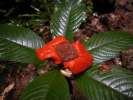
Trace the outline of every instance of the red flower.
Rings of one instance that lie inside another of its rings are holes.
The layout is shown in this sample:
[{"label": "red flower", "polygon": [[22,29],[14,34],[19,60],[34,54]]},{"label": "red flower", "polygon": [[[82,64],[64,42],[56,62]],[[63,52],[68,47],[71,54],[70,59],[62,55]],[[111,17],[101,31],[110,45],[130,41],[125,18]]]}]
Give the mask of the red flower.
[{"label": "red flower", "polygon": [[77,41],[71,44],[71,43],[62,36],[58,36],[60,37],[57,37],[43,46],[43,47],[36,50],[36,53],[40,60],[44,61],[45,60],[49,58],[52,58],[55,62],[57,64],[63,63],[64,64],[64,68],[66,68],[70,70],[73,74],[77,74],[82,72],[89,68],[93,61],[93,57],[79,41]]}]

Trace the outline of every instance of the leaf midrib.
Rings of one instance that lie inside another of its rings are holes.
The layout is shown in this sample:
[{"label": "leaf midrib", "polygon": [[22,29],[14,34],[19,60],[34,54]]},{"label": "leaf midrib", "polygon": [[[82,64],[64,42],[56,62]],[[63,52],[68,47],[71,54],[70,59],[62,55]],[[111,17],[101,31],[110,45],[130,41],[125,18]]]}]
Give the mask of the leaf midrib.
[{"label": "leaf midrib", "polygon": [[[72,34],[73,36],[73,34],[69,32],[70,33],[66,33],[68,28],[69,31],[69,25],[71,25],[71,20],[70,22],[71,15],[70,17],[72,10],[72,2],[68,8],[69,12],[68,10],[68,15],[65,27],[64,28],[64,33],[67,39],[68,38],[71,42],[71,38],[69,38],[69,34]],[[69,4],[70,3],[66,4],[69,5]],[[73,30],[72,29],[72,31],[73,31]]]},{"label": "leaf midrib", "polygon": [[102,47],[110,44],[116,42],[123,40],[123,38],[120,38],[122,39],[112,41],[106,42],[101,45],[99,45],[91,49],[87,49],[90,51],[93,51],[97,49],[102,48]]},{"label": "leaf midrib", "polygon": [[66,22],[66,26],[64,27],[64,31],[65,33],[64,34],[66,35],[66,31],[68,28],[68,24],[70,21],[69,22],[71,11],[72,8],[70,7],[67,9],[69,10],[68,17]]},{"label": "leaf midrib", "polygon": [[9,40],[10,39],[0,37],[0,38],[4,40],[12,43],[21,47],[29,49],[34,50],[34,49],[24,45],[19,44],[16,42]]},{"label": "leaf midrib", "polygon": [[88,76],[90,77],[87,78],[91,79],[99,84],[100,84],[106,87],[112,91],[114,91],[119,94],[125,96],[127,98],[129,98],[127,95],[123,94],[120,92],[116,90],[111,87],[109,87],[109,86],[105,84],[100,81],[99,81],[93,77]]}]

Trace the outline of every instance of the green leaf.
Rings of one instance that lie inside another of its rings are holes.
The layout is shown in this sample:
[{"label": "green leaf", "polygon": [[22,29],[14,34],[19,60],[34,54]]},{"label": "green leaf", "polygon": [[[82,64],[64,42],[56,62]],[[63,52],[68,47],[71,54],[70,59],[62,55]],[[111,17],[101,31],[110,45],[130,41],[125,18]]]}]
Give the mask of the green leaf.
[{"label": "green leaf", "polygon": [[69,88],[66,80],[60,73],[59,71],[55,70],[53,71],[48,72],[46,75],[45,75],[37,77],[35,80],[33,80],[25,90],[20,98],[20,100],[54,100],[52,99],[57,100],[70,100]]},{"label": "green leaf", "polygon": [[12,42],[26,47],[33,48],[38,48],[42,46],[43,42],[41,38],[37,36],[34,32],[26,28],[22,27],[18,27],[14,25],[0,24],[0,38],[6,39]]},{"label": "green leaf", "polygon": [[42,39],[38,37],[35,33],[28,29],[20,27],[18,27],[11,25],[4,24],[2,25],[1,23],[0,28],[0,60],[5,61],[14,61],[24,63],[35,63],[39,62],[39,61],[35,54],[35,50],[33,49],[41,47],[43,43]]},{"label": "green leaf", "polygon": [[82,4],[81,0],[68,0],[68,2],[65,2],[67,1],[61,3],[56,9],[56,10],[53,15],[52,17],[51,26],[51,31],[54,36],[63,35],[70,40],[73,40],[73,35],[72,33],[78,30],[78,28],[83,20],[85,19],[84,5]]},{"label": "green leaf", "polygon": [[126,49],[132,46],[133,48],[133,35],[128,34],[130,33],[122,32],[103,32],[105,33],[100,33],[93,36],[89,41],[85,41],[84,43],[88,50],[93,54],[94,58],[94,63],[103,63],[101,62],[106,61],[117,56],[120,52],[121,51]]},{"label": "green leaf", "polygon": [[126,70],[120,67],[114,66],[110,72],[105,73],[101,72],[98,70],[93,69],[89,70],[83,75],[82,75],[76,79],[77,83],[77,85],[80,91],[81,91],[87,96],[88,100],[130,100],[128,99],[132,100],[133,98],[133,73]]}]

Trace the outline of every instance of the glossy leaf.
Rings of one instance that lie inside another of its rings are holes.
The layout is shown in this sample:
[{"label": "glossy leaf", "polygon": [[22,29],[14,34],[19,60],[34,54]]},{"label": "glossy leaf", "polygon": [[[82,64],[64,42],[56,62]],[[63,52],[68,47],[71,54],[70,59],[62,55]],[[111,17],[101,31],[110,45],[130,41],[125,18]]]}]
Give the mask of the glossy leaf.
[{"label": "glossy leaf", "polygon": [[12,42],[26,47],[33,48],[38,48],[42,46],[43,42],[41,38],[37,36],[34,32],[26,28],[20,27],[18,27],[14,25],[1,24],[0,27],[0,38],[6,39]]},{"label": "glossy leaf", "polygon": [[82,75],[76,79],[77,83],[77,85],[80,91],[81,91],[85,94],[88,99],[89,100],[132,100],[133,98],[133,73],[119,67],[115,66],[114,66],[112,70],[109,72],[105,73],[101,72],[98,70],[91,70],[87,71],[84,75]]},{"label": "glossy leaf", "polygon": [[55,12],[52,17],[51,26],[51,31],[54,36],[62,35],[66,35],[64,36],[66,37],[70,40],[73,40],[73,35],[72,33],[78,30],[78,28],[83,20],[85,19],[85,16],[84,7],[81,1],[82,0],[67,0],[67,3],[66,1],[61,3],[56,9]]},{"label": "glossy leaf", "polygon": [[61,75],[59,71],[53,70],[55,71],[51,71],[49,72],[45,75],[37,77],[35,80],[33,80],[25,90],[20,98],[20,100],[54,100],[52,99],[57,100],[70,100],[70,97],[68,85],[66,79]]},{"label": "glossy leaf", "polygon": [[133,35],[128,34],[130,33],[122,32],[103,32],[105,33],[100,33],[93,36],[89,41],[85,41],[85,45],[89,51],[93,54],[94,58],[94,62],[97,63],[103,63],[101,62],[106,61],[117,56],[120,52],[121,51],[126,49],[132,46],[133,48]]},{"label": "glossy leaf", "polygon": [[13,25],[9,25],[3,24],[5,25],[0,25],[0,60],[5,61],[14,61],[24,63],[35,63],[39,61],[35,54],[35,53],[34,49],[37,48],[41,47],[43,43],[43,42],[35,33],[28,29],[20,27],[12,26]]}]

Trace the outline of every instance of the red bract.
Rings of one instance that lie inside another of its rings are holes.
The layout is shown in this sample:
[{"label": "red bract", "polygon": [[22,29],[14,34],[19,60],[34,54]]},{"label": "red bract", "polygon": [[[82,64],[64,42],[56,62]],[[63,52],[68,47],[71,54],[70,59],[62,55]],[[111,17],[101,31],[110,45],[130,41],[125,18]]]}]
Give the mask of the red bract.
[{"label": "red bract", "polygon": [[[93,61],[93,57],[79,41],[73,42],[72,44],[62,36],[58,36],[60,37],[57,37],[48,43],[43,46],[43,47],[36,50],[36,53],[40,60],[44,61],[45,60],[49,58],[52,58],[55,62],[57,64],[63,63],[64,64],[64,68],[66,68],[70,70],[73,74],[77,74],[82,72],[89,68]],[[69,57],[64,57],[67,55]],[[64,48],[61,47],[65,46],[64,47]]]},{"label": "red bract", "polygon": [[56,64],[60,64],[62,62],[61,58],[56,52],[55,47],[59,44],[63,42],[69,42],[62,36],[60,36],[56,38],[44,45],[43,47],[36,50],[36,53],[40,60],[43,61],[49,58],[52,58],[55,62]]}]

